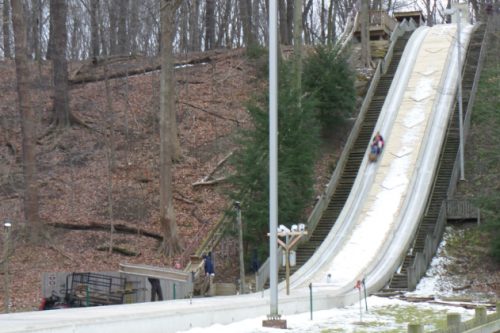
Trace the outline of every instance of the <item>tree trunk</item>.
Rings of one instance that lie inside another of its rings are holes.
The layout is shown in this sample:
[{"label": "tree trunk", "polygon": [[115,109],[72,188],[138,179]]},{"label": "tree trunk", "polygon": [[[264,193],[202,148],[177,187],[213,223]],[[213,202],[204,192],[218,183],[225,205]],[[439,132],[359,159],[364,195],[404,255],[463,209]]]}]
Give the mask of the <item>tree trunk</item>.
[{"label": "tree trunk", "polygon": [[325,0],[321,0],[320,7],[320,37],[321,43],[326,43],[326,28],[328,23],[325,16],[326,12],[325,5]]},{"label": "tree trunk", "polygon": [[426,11],[426,16],[427,26],[432,26],[433,24],[433,14],[431,8],[431,0],[426,0],[425,2],[424,0]]},{"label": "tree trunk", "polygon": [[50,14],[49,21],[49,39],[47,43],[47,47],[46,58],[48,60],[52,60],[54,52],[55,52],[55,35],[54,18],[52,14],[54,12],[58,9],[54,8],[55,2],[51,0],[50,0],[49,9]]},{"label": "tree trunk", "polygon": [[130,50],[132,54],[136,54],[138,50],[138,40],[137,42],[140,24],[139,17],[139,1],[131,1],[130,15],[129,32],[130,46]]},{"label": "tree trunk", "polygon": [[293,32],[294,38],[294,46],[295,68],[295,82],[296,92],[301,95],[301,85],[302,63],[302,0],[294,0],[294,28]]},{"label": "tree trunk", "polygon": [[[113,186],[112,173],[115,168],[114,135],[114,113],[112,105],[111,89],[108,76],[108,67],[106,62],[105,69],[105,83],[106,105],[106,115],[103,124],[104,126],[103,133],[108,134],[105,138],[107,168],[108,194],[108,217],[110,221],[110,233],[108,253],[112,254],[112,249],[114,245],[114,232],[113,195]],[[109,132],[107,133],[106,128]]]},{"label": "tree trunk", "polygon": [[231,12],[231,0],[226,0],[225,3],[224,10],[224,14],[222,15],[221,24],[218,33],[217,43],[217,47],[224,47],[229,48],[230,44],[228,36],[230,35],[229,30],[229,23]]},{"label": "tree trunk", "polygon": [[174,152],[174,147],[173,142],[177,139],[173,136],[172,127],[176,126],[175,107],[175,90],[173,60],[173,41],[175,21],[175,13],[182,0],[162,0],[161,5],[161,63],[162,67],[161,74],[160,103],[160,220],[163,236],[164,237],[162,247],[166,255],[172,256],[180,252],[181,246],[177,233],[177,226],[173,202],[172,173],[172,160]]},{"label": "tree trunk", "polygon": [[[101,46],[101,54],[105,55],[109,55],[110,54],[108,44],[106,40],[106,35],[104,29],[104,25],[98,23],[99,33],[99,42]],[[98,22],[103,22],[103,19],[104,15],[101,7],[99,5],[97,8],[97,12]]]},{"label": "tree trunk", "polygon": [[361,59],[362,63],[366,68],[371,67],[370,41],[369,28],[369,0],[361,0]]},{"label": "tree trunk", "polygon": [[205,50],[212,50],[215,46],[215,0],[206,0],[205,26],[206,31],[205,32]]},{"label": "tree trunk", "polygon": [[71,36],[70,43],[70,59],[74,60],[78,60],[81,51],[79,44],[79,37],[81,34],[81,20],[80,15],[76,14],[72,15],[72,22],[73,20],[72,28],[70,32],[70,38]]},{"label": "tree trunk", "polygon": [[90,21],[91,39],[90,44],[91,42],[91,57],[95,58],[99,57],[100,52],[99,43],[99,23],[98,16],[99,0],[90,0]]},{"label": "tree trunk", "polygon": [[279,0],[279,22],[280,42],[282,44],[287,44],[288,39],[287,18],[286,4],[286,0]]},{"label": "tree trunk", "polygon": [[286,43],[286,45],[292,45],[293,34],[294,8],[294,1],[296,0],[287,0],[287,26],[286,24],[287,30],[287,35],[288,39]]},{"label": "tree trunk", "polygon": [[117,48],[119,54],[127,54],[129,53],[127,29],[128,4],[128,1],[121,0],[118,5],[119,6],[118,29],[118,44]]},{"label": "tree trunk", "polygon": [[[34,56],[36,61],[41,61],[40,36],[41,37],[40,33],[42,9],[41,6],[41,0],[32,0],[32,19],[33,23],[32,26],[33,42]],[[9,1],[4,1],[7,2]]]},{"label": "tree trunk", "polygon": [[50,2],[52,22],[54,29],[54,38],[53,65],[54,93],[54,119],[57,126],[66,127],[70,125],[69,97],[68,90],[68,66],[66,54],[67,42],[67,30],[66,26],[67,16],[67,0],[51,0]]},{"label": "tree trunk", "polygon": [[382,4],[381,0],[373,0],[372,3],[372,9],[376,11],[378,11],[382,10]]},{"label": "tree trunk", "polygon": [[251,0],[239,0],[240,6],[240,17],[242,22],[243,28],[243,38],[245,46],[249,47],[254,43],[254,39],[252,31],[252,27]]},{"label": "tree trunk", "polygon": [[333,44],[335,41],[335,16],[334,9],[335,3],[338,1],[332,0],[331,0],[328,9],[327,30],[328,40],[328,44]]},{"label": "tree trunk", "polygon": [[188,52],[188,47],[189,43],[188,39],[189,33],[188,29],[189,9],[187,2],[185,2],[180,6],[179,21],[179,51],[180,53],[184,53]]},{"label": "tree trunk", "polygon": [[3,45],[4,57],[7,59],[11,58],[11,42],[10,35],[11,37],[10,28],[10,3],[8,0],[4,0],[3,3],[3,8],[2,13],[3,23],[2,28],[3,26]]},{"label": "tree trunk", "polygon": [[200,41],[200,32],[198,24],[199,16],[199,12],[200,0],[192,0],[191,5],[191,11],[189,20],[190,32],[190,51],[199,51],[201,46]]},{"label": "tree trunk", "polygon": [[253,0],[252,7],[252,30],[253,42],[257,44],[259,44],[259,30],[260,10],[260,0]]},{"label": "tree trunk", "polygon": [[15,56],[18,100],[21,119],[23,142],[22,141],[24,182],[25,189],[24,196],[24,216],[27,223],[31,241],[36,243],[40,240],[41,228],[41,223],[39,218],[38,191],[36,168],[36,116],[31,102],[30,85],[32,81],[29,68],[27,52],[27,33],[23,10],[22,2],[17,0],[12,0],[12,17],[15,40]]},{"label": "tree trunk", "polygon": [[109,30],[109,49],[110,55],[115,55],[118,53],[117,36],[117,26],[118,22],[117,18],[118,6],[118,0],[110,0],[108,7]]}]

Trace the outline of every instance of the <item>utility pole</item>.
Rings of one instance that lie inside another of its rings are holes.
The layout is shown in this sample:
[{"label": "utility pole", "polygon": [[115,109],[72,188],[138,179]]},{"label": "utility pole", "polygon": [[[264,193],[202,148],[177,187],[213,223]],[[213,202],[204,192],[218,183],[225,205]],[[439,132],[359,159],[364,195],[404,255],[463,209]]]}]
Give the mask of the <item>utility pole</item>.
[{"label": "utility pole", "polygon": [[234,202],[234,206],[237,211],[237,220],[239,236],[239,255],[240,277],[240,294],[244,294],[246,292],[245,279],[244,259],[243,240],[243,232],[241,216],[241,206],[239,201]]}]

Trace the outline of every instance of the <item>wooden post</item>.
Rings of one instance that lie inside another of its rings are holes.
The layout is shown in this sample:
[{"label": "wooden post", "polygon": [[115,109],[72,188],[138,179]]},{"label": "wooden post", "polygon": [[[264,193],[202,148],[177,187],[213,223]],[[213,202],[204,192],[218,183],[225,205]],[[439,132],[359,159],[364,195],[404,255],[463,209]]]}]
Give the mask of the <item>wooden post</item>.
[{"label": "wooden post", "polygon": [[459,328],[461,321],[461,315],[458,313],[449,313],[447,316],[447,328]]},{"label": "wooden post", "polygon": [[409,323],[408,326],[408,333],[423,333],[424,331],[424,326],[421,324],[413,323]]},{"label": "wooden post", "polygon": [[288,246],[286,249],[285,247],[286,265],[286,292],[288,296],[290,293],[289,281],[290,273],[290,257],[289,259],[290,252]]},{"label": "wooden post", "polygon": [[239,251],[240,285],[240,294],[242,294],[246,293],[245,276],[244,260],[243,241],[243,230],[241,216],[241,209],[240,202],[236,201],[234,205],[237,210],[237,219],[239,238],[238,236],[239,247]]},{"label": "wooden post", "polygon": [[475,320],[477,324],[483,324],[487,322],[487,312],[485,307],[482,306],[480,307],[475,308]]},{"label": "wooden post", "polygon": [[215,296],[216,294],[216,287],[213,280],[213,275],[209,275],[209,293],[208,291],[209,296]]}]

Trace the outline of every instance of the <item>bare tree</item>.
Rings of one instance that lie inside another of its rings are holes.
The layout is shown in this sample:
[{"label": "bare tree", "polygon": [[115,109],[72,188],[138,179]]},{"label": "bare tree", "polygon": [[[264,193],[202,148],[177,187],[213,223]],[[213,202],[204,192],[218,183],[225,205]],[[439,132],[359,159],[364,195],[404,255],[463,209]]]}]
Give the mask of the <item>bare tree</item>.
[{"label": "bare tree", "polygon": [[139,1],[131,1],[130,15],[129,32],[130,50],[132,54],[133,54],[137,53],[138,49],[138,33],[140,25],[139,18]]},{"label": "bare tree", "polygon": [[215,0],[206,0],[205,17],[205,50],[209,50],[215,48]]},{"label": "bare tree", "polygon": [[189,14],[189,7],[187,2],[183,2],[182,6],[180,7],[179,20],[179,24],[178,22],[179,28],[179,52],[187,52],[189,49],[189,30],[188,26]]},{"label": "bare tree", "polygon": [[127,24],[127,19],[129,10],[128,5],[128,1],[120,0],[118,6],[119,13],[118,20],[118,26],[117,37],[118,44],[117,49],[118,53],[123,54],[127,54],[129,51],[128,43]]},{"label": "bare tree", "polygon": [[190,46],[190,51],[199,51],[201,43],[200,42],[200,31],[198,23],[199,18],[200,4],[200,0],[190,0],[191,7],[189,23],[190,37],[189,37],[191,48]]},{"label": "bare tree", "polygon": [[330,43],[335,43],[336,39],[336,33],[337,29],[336,28],[336,19],[338,11],[338,1],[332,0],[331,0],[329,8],[328,25],[328,39]]},{"label": "bare tree", "polygon": [[41,0],[32,0],[32,27],[33,41],[33,45],[35,60],[40,61],[41,59],[41,23],[42,7]]},{"label": "bare tree", "polygon": [[251,0],[240,0],[240,13],[243,29],[243,38],[244,42],[247,47],[253,44],[255,39],[253,35],[252,22],[252,7]]},{"label": "bare tree", "polygon": [[231,5],[232,1],[231,0],[228,0],[224,1],[224,11],[222,15],[220,15],[221,17],[218,34],[217,43],[217,47],[221,47],[222,46],[226,47],[230,47],[230,41],[229,43],[230,37],[229,38],[230,33],[230,29],[229,24],[231,12]]},{"label": "bare tree", "polygon": [[294,27],[293,32],[294,42],[295,80],[295,84],[297,89],[297,93],[300,93],[301,89],[302,60],[302,0],[294,0],[295,4],[294,5]]},{"label": "bare tree", "polygon": [[12,17],[15,41],[15,55],[17,86],[19,109],[21,118],[22,134],[24,184],[25,188],[24,197],[24,217],[29,226],[30,240],[36,243],[40,240],[41,226],[41,222],[39,218],[39,207],[36,162],[36,116],[32,104],[30,90],[30,85],[32,81],[29,67],[27,51],[27,31],[23,9],[22,2],[17,0],[11,0],[12,12]]},{"label": "bare tree", "polygon": [[[49,36],[46,55],[46,59],[48,60],[52,60],[54,52],[55,52],[55,38],[54,33],[55,35],[55,29],[53,19],[54,21],[54,16],[51,14],[49,18]],[[49,12],[51,13],[55,11],[56,11],[56,9],[52,7],[56,4],[51,0],[49,6]]]},{"label": "bare tree", "polygon": [[[101,54],[105,55],[109,55],[109,48],[106,40],[106,36],[104,26],[104,24],[100,24],[98,23],[99,33],[99,42],[101,46]],[[104,16],[103,11],[101,6],[97,6],[97,14],[98,22],[100,22],[104,21]]]},{"label": "bare tree", "polygon": [[4,57],[7,58],[11,58],[11,54],[10,27],[10,4],[8,0],[4,0],[3,3],[2,13],[3,23],[2,27],[3,29],[3,43]]},{"label": "bare tree", "polygon": [[172,161],[174,153],[174,147],[173,142],[177,140],[173,136],[172,127],[176,126],[175,107],[175,93],[173,57],[173,41],[175,29],[175,13],[182,0],[162,0],[160,12],[161,18],[161,68],[160,109],[160,220],[163,236],[163,241],[162,248],[169,257],[181,251],[181,245],[177,235],[177,226],[173,202],[172,173]]},{"label": "bare tree", "polygon": [[109,47],[110,55],[116,55],[118,52],[117,31],[118,25],[118,0],[108,0],[108,8],[109,30]]},{"label": "bare tree", "polygon": [[369,26],[369,0],[361,0],[361,41],[361,61],[365,67],[371,67],[370,41]]},{"label": "bare tree", "polygon": [[67,1],[63,0],[50,0],[51,20],[53,27],[54,48],[52,53],[53,67],[54,93],[54,123],[58,126],[65,127],[70,125],[69,97],[68,90],[68,66],[66,54],[67,44],[67,29],[66,25],[67,17]]},{"label": "bare tree", "polygon": [[382,1],[380,0],[372,0],[372,2],[371,9],[377,11],[383,10],[382,9]]},{"label": "bare tree", "polygon": [[99,13],[99,0],[90,0],[90,20],[91,42],[91,57],[96,58],[100,55],[99,40],[99,23],[98,19]]},{"label": "bare tree", "polygon": [[296,0],[286,0],[286,22],[287,38],[288,38],[285,44],[288,45],[292,45],[293,35],[293,30],[294,10],[294,1]]},{"label": "bare tree", "polygon": [[280,0],[278,1],[279,5],[279,25],[280,39],[280,43],[285,44],[287,44],[288,39],[287,21],[286,0]]}]

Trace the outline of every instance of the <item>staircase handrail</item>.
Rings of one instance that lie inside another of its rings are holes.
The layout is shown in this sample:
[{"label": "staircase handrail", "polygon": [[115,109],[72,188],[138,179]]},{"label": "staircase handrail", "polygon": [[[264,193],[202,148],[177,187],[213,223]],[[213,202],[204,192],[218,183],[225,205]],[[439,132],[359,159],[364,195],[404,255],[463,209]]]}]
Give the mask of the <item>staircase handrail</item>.
[{"label": "staircase handrail", "polygon": [[[480,52],[478,59],[477,67],[472,86],[466,111],[465,112],[465,118],[463,124],[463,135],[465,139],[468,135],[470,127],[472,109],[474,104],[475,98],[477,91],[481,73],[484,63],[484,62],[488,40],[487,36],[488,28],[486,28],[483,37]],[[446,195],[450,198],[455,194],[456,189],[456,185],[458,181],[460,169],[460,157],[458,153],[457,154],[454,166],[452,173],[451,179],[450,186]],[[484,24],[483,22],[478,24]]]},{"label": "staircase handrail", "polygon": [[[191,242],[189,247],[185,250],[182,258],[184,262],[181,263],[184,268],[184,271],[194,271],[196,275],[203,265],[198,263],[194,268],[189,256],[194,255],[200,258],[203,253],[207,253],[212,250],[215,246],[220,240],[220,236],[217,240],[215,238],[217,231],[221,235],[226,226],[231,222],[231,218],[225,211],[223,216],[218,220],[214,226],[210,227],[208,224],[202,227],[197,234],[196,240]],[[197,249],[193,251],[195,247]]]},{"label": "staircase handrail", "polygon": [[407,279],[409,291],[414,291],[422,276],[426,274],[427,268],[434,255],[436,252],[442,237],[447,218],[446,213],[446,201],[443,201],[438,215],[437,220],[432,232],[426,235],[424,248],[422,252],[417,252],[412,263],[408,268]]}]

